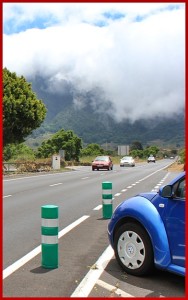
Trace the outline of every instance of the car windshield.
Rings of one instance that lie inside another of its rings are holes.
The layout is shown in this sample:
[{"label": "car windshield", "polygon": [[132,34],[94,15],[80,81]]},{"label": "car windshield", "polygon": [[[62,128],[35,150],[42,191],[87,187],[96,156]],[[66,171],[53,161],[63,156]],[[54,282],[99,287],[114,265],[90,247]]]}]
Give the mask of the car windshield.
[{"label": "car windshield", "polygon": [[107,157],[103,156],[99,156],[98,158],[97,156],[95,160],[98,161],[108,161],[110,159]]},{"label": "car windshield", "polygon": [[131,160],[133,158],[128,156],[127,156],[122,158],[124,160]]}]

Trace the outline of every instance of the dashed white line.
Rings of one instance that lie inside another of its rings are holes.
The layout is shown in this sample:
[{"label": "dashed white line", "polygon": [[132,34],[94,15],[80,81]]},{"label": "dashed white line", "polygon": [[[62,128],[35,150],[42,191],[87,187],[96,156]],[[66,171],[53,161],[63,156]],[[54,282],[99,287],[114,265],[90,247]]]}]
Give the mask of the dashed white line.
[{"label": "dashed white line", "polygon": [[92,210],[100,210],[102,207],[102,205],[99,205]]},{"label": "dashed white line", "polygon": [[82,177],[84,178],[80,178],[83,180],[90,178],[88,177]]},{"label": "dashed white line", "polygon": [[55,184],[48,185],[51,187],[61,185],[64,183],[57,183]]},{"label": "dashed white line", "polygon": [[117,197],[121,195],[121,193],[117,193],[113,196],[116,197]]},{"label": "dashed white line", "polygon": [[5,195],[7,196],[3,196],[3,198],[7,198],[13,196],[11,195]]}]

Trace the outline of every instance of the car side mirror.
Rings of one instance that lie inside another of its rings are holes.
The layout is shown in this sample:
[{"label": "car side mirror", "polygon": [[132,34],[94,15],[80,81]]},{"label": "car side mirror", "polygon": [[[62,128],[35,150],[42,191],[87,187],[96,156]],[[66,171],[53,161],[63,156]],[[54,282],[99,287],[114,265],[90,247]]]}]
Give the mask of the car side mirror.
[{"label": "car side mirror", "polygon": [[173,197],[173,190],[171,185],[167,185],[163,187],[160,192],[161,196],[165,198],[169,198]]}]

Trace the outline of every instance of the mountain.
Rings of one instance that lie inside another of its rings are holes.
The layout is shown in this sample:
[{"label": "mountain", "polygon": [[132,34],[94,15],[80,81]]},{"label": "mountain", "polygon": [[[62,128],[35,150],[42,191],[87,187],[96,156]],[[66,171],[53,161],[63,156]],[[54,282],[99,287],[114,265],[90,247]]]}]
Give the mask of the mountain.
[{"label": "mountain", "polygon": [[[138,141],[145,145],[158,144],[163,145],[184,146],[185,138],[185,117],[183,113],[179,113],[175,116],[169,116],[169,118],[162,118],[158,117],[154,119],[146,120],[143,119],[133,122],[126,120],[118,122],[113,118],[113,113],[109,113],[114,109],[108,101],[103,101],[100,91],[96,90],[78,95],[72,86],[64,81],[62,83],[63,87],[61,92],[55,89],[51,91],[48,85],[48,80],[37,76],[32,82],[32,87],[39,99],[42,99],[48,110],[46,119],[40,128],[34,131],[28,139],[36,139],[40,136],[41,140],[48,134],[54,133],[61,129],[72,130],[87,144],[92,143],[97,143],[101,145],[105,143],[112,143],[120,145],[126,144],[130,144],[134,141]],[[77,99],[85,99],[80,103],[75,104],[75,95],[77,95]]]}]

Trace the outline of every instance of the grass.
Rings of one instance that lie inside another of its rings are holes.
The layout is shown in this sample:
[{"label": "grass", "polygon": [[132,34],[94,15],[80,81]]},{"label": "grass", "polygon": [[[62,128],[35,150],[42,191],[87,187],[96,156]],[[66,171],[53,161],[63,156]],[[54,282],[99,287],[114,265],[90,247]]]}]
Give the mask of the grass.
[{"label": "grass", "polygon": [[174,162],[171,166],[166,169],[169,171],[173,171],[171,172],[175,171],[182,172],[184,171],[184,164],[181,164],[177,162]]}]

